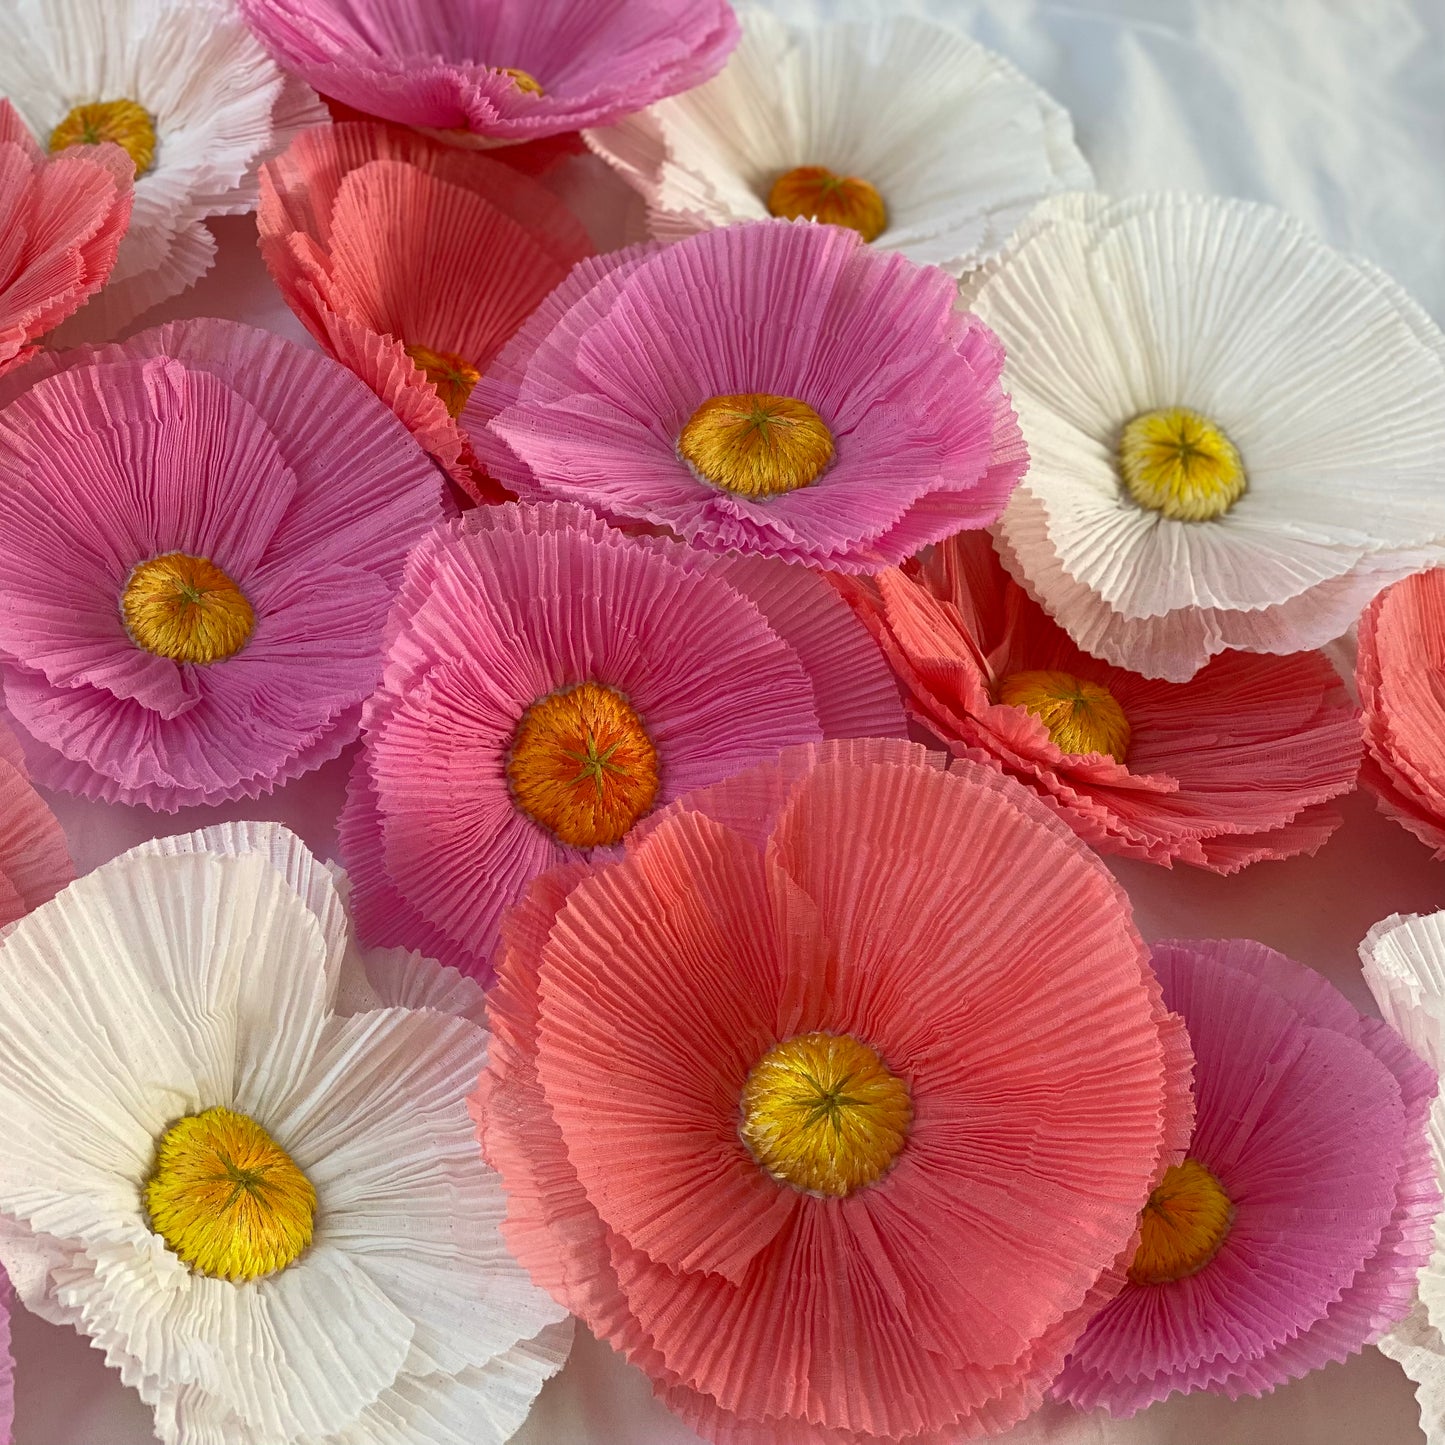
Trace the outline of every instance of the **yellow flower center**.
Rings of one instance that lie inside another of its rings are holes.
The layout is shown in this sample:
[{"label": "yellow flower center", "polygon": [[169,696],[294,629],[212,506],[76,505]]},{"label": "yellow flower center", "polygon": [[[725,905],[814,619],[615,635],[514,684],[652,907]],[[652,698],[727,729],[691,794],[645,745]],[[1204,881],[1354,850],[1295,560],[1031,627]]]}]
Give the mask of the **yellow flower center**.
[{"label": "yellow flower center", "polygon": [[819,477],[834,457],[833,435],[816,411],[803,402],[789,397],[750,393],[715,396],[702,404],[685,425],[678,440],[678,454],[698,478],[719,488],[750,498],[768,497],[807,486]]},{"label": "yellow flower center", "polygon": [[801,166],[788,171],[777,179],[770,191],[767,204],[772,215],[789,220],[801,218],[850,228],[860,233],[865,241],[873,241],[888,227],[887,209],[878,190],[865,179],[840,176],[823,166]]},{"label": "yellow flower center", "polygon": [[178,552],[166,554],[136,565],[120,598],[123,621],[132,640],[145,651],[183,663],[208,664],[237,654],[249,639],[255,627],[255,614],[243,591],[224,571],[205,558]]},{"label": "yellow flower center", "polygon": [[545,92],[543,88],[533,75],[523,69],[508,67],[501,67],[502,73],[512,78],[519,92],[539,96],[544,96]]},{"label": "yellow flower center", "polygon": [[154,162],[157,139],[153,121],[148,112],[134,100],[121,99],[83,104],[73,107],[52,131],[48,148],[54,153],[75,145],[114,142],[127,152],[134,163],[136,177],[150,171]]},{"label": "yellow flower center", "polygon": [[247,1116],[220,1106],[176,1121],[158,1140],[153,1168],[143,1189],[151,1227],[195,1273],[239,1283],[272,1275],[294,1262],[311,1244],[318,1196],[305,1174],[261,1126]]},{"label": "yellow flower center", "polygon": [[636,711],[621,693],[603,684],[591,681],[545,696],[526,710],[516,731],[506,763],[506,776],[515,802],[520,809],[564,844],[580,848],[615,845],[654,805],[660,784],[658,755]]},{"label": "yellow flower center", "polygon": [[792,1037],[769,1050],[750,1069],[741,1097],[741,1137],[755,1159],[771,1176],[800,1190],[842,1198],[879,1179],[890,1169],[905,1145],[913,1114],[908,1084],[890,1071],[872,1047],[850,1036],[816,1032]]},{"label": "yellow flower center", "polygon": [[473,389],[481,378],[481,373],[464,358],[454,353],[437,351],[418,345],[405,347],[407,355],[425,375],[443,401],[450,416],[455,419],[460,416]]},{"label": "yellow flower center", "polygon": [[1239,452],[1224,431],[1202,414],[1183,407],[1170,407],[1142,414],[1125,425],[1119,448],[1119,463],[1128,492],[1137,504],[1177,521],[1208,521],[1223,515],[1246,492],[1247,476]]},{"label": "yellow flower center", "polygon": [[1042,722],[1054,742],[1066,755],[1107,754],[1121,764],[1125,762],[1132,732],[1122,708],[1107,688],[1062,671],[1050,670],[1029,670],[1007,675],[997,687],[998,702],[1024,709]]},{"label": "yellow flower center", "polygon": [[1169,1167],[1161,1184],[1152,1192],[1141,1216],[1141,1238],[1128,1276],[1135,1284],[1166,1284],[1198,1273],[1214,1258],[1229,1232],[1236,1211],[1217,1178],[1200,1163],[1188,1158],[1182,1164]]}]

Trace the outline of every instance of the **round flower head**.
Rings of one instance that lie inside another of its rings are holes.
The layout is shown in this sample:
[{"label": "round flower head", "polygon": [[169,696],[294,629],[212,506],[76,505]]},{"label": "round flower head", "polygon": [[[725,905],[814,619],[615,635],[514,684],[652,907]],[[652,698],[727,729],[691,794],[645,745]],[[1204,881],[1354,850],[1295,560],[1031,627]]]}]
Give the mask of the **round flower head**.
[{"label": "round flower head", "polygon": [[1084,650],[1147,675],[1184,681],[1220,650],[1290,653],[1322,645],[1347,630],[1364,604],[1391,582],[1445,556],[1438,481],[1445,466],[1445,337],[1398,287],[1370,265],[1331,251],[1294,220],[1267,207],[1227,199],[1156,195],[1117,201],[1083,195],[1045,203],[1004,255],[964,286],[969,304],[1000,334],[1009,353],[1006,378],[1030,445],[1032,467],[999,525],[1004,560]]},{"label": "round flower head", "polygon": [[441,515],[441,479],[393,415],[341,366],[277,337],[233,322],[199,321],[169,324],[116,346],[40,358],[5,378],[0,415],[0,674],[7,706],[32,743],[29,757],[39,781],[87,796],[163,809],[260,794],[334,756],[357,735],[361,706],[380,674],[378,645],[407,550]]},{"label": "round flower head", "polygon": [[240,0],[240,9],[283,66],[305,78],[323,94],[369,115],[436,132],[455,145],[500,145],[610,123],[661,98],[694,86],[718,72],[737,39],[737,23],[726,0],[467,0],[442,6],[423,0]]},{"label": "round flower head", "polygon": [[485,1151],[508,1187],[507,1240],[535,1279],[652,1377],[656,1390],[706,1438],[744,1445],[963,1439],[1000,1432],[1034,1408],[1089,1315],[1125,1281],[1115,1262],[1133,1245],[1140,1207],[1189,1137],[1188,1052],[1179,1020],[1165,1011],[1122,893],[1096,858],[1025,790],[983,768],[941,762],[910,743],[862,740],[807,747],[679,801],[607,864],[561,869],[540,880],[509,920],[499,980],[488,1001],[496,1037],[475,1103]]},{"label": "round flower head", "polygon": [[879,246],[957,271],[998,249],[1038,200],[1055,191],[1092,188],[1092,174],[1075,146],[1068,114],[1008,63],[952,27],[891,7],[862,18],[839,18],[835,7],[807,0],[794,24],[758,7],[742,12],[742,40],[719,77],[607,129],[590,131],[586,139],[647,201],[653,234],[670,239],[710,227],[773,216],[806,218],[850,227]]},{"label": "round flower head", "polygon": [[5,45],[0,50],[0,86],[48,149],[55,152],[112,141],[128,152],[134,168],[134,211],[108,286],[67,328],[66,336],[89,339],[111,335],[155,303],[185,289],[205,274],[215,259],[215,242],[203,222],[206,216],[247,212],[256,204],[256,168],[267,155],[284,147],[295,130],[326,120],[324,109],[306,86],[281,74],[229,0],[16,0],[7,10]]},{"label": "round flower head", "polygon": [[1168,1172],[1145,1206],[1127,1288],[1094,1319],[1055,1386],[1056,1394],[1076,1406],[1126,1416],[1173,1393],[1209,1389],[1233,1398],[1257,1394],[1358,1351],[1406,1313],[1439,1205],[1425,1129],[1436,1077],[1385,1024],[1360,1016],[1325,979],[1256,942],[1235,940],[1159,943],[1153,957],[1167,1004],[1184,1016],[1195,1057],[1196,1124],[1185,1161]]},{"label": "round flower head", "polygon": [[555,505],[484,508],[434,533],[412,555],[392,619],[381,690],[366,709],[364,742],[341,823],[342,848],[356,884],[358,928],[369,941],[417,948],[482,978],[488,977],[501,916],[535,876],[552,866],[620,843],[635,823],[691,788],[714,782],[794,744],[831,736],[905,736],[906,725],[896,687],[875,645],[824,581],[805,568],[757,559],[711,557],[662,539],[628,537],[575,508]]},{"label": "round flower head", "polygon": [[1004,358],[994,335],[973,317],[953,311],[956,285],[946,274],[870,248],[846,228],[771,221],[706,232],[667,248],[644,247],[582,263],[517,333],[473,392],[463,419],[490,474],[521,494],[573,500],[614,519],[660,526],[703,549],[775,555],[848,571],[867,571],[898,563],[928,542],[994,521],[1028,462],[1018,425],[998,382]]},{"label": "round flower head", "polygon": [[569,1335],[561,1313],[510,1259],[500,1236],[501,1183],[477,1156],[465,1100],[487,1048],[479,995],[454,974],[414,957],[358,958],[335,878],[279,825],[242,823],[144,845],[92,873],[20,923],[0,944],[8,987],[0,1004],[0,1095],[12,1143],[0,1163],[0,1252],[23,1303],[47,1319],[82,1331],[155,1412],[157,1435],[169,1445],[225,1440],[240,1445],[347,1445],[406,1439],[422,1445],[500,1445],[520,1424],[543,1380],[562,1363]]},{"label": "round flower head", "polygon": [[1361,753],[1357,713],[1334,666],[1319,652],[1280,658],[1231,653],[1216,658],[1187,683],[1148,680],[1084,654],[1000,566],[985,534],[963,534],[937,546],[927,560],[865,580],[837,580],[876,636],[904,687],[911,715],[955,755],[991,764],[1033,788],[1091,847],[1167,865],[1179,860],[1226,874],[1254,861],[1316,851],[1341,821],[1326,801],[1353,789]]}]

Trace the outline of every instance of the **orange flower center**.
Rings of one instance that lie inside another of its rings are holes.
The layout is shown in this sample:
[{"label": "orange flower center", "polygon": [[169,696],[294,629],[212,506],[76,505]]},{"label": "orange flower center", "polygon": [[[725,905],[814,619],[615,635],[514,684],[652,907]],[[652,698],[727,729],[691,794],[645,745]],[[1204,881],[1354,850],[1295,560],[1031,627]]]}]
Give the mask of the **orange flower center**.
[{"label": "orange flower center", "polygon": [[1161,1184],[1152,1192],[1141,1215],[1141,1237],[1128,1277],[1136,1284],[1167,1284],[1198,1273],[1214,1258],[1229,1233],[1236,1211],[1218,1179],[1199,1162],[1187,1158],[1182,1164],[1169,1167]]},{"label": "orange flower center", "polygon": [[444,403],[449,414],[454,419],[459,417],[481,376],[480,371],[459,355],[450,352],[436,351],[420,345],[410,345],[405,348],[407,355],[425,375]]},{"label": "orange flower center", "polygon": [[874,241],[888,226],[887,210],[879,191],[865,179],[840,176],[823,166],[800,166],[781,175],[771,188],[767,205],[772,215],[789,220],[806,219],[854,229],[867,241]]},{"label": "orange flower center", "polygon": [[767,394],[749,393],[718,395],[703,403],[684,426],[678,441],[678,455],[701,481],[748,498],[764,498],[807,486],[820,476],[834,457],[834,436],[815,410],[798,399]]},{"label": "orange flower center", "polygon": [[1063,671],[1029,670],[1007,675],[997,687],[997,701],[1023,709],[1042,722],[1054,742],[1066,755],[1106,754],[1122,764],[1126,759],[1132,731],[1121,706],[1108,689]]},{"label": "orange flower center", "polygon": [[127,631],[137,647],[181,663],[208,664],[228,658],[241,650],[255,629],[255,614],[247,597],[227,573],[207,559],[175,551],[141,563],[133,569],[121,598],[121,612]]},{"label": "orange flower center", "polygon": [[137,177],[151,170],[154,161],[157,139],[153,121],[148,112],[136,102],[128,99],[83,103],[73,108],[52,131],[49,141],[49,150],[57,152],[75,145],[113,142],[125,149],[134,163]]}]

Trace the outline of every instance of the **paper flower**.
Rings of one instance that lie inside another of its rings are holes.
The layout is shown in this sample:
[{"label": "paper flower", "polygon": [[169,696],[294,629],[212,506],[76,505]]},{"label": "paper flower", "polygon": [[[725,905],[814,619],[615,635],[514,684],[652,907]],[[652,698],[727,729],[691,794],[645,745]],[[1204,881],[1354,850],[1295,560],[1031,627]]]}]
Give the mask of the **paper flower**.
[{"label": "paper flower", "polygon": [[1360,1350],[1408,1311],[1414,1278],[1429,1251],[1430,1225],[1440,1205],[1425,1130],[1436,1078],[1386,1025],[1358,1014],[1326,980],[1259,943],[1235,940],[1157,943],[1152,953],[1167,1005],[1184,1015],[1195,1056],[1196,1122],[1187,1157],[1150,1196],[1127,1288],[1094,1319],[1054,1389],[1071,1404],[1126,1416],[1172,1393],[1208,1389],[1230,1396],[1255,1395]]},{"label": "paper flower", "polygon": [[259,219],[261,253],[287,302],[327,352],[359,375],[401,418],[423,446],[470,495],[483,498],[457,418],[482,369],[573,265],[593,252],[586,233],[562,203],[536,183],[498,162],[438,145],[417,134],[374,124],[347,124],[310,130],[262,171]]},{"label": "paper flower", "polygon": [[911,716],[955,755],[990,764],[1033,788],[1093,848],[1168,865],[1178,860],[1226,874],[1257,860],[1315,851],[1342,821],[1327,800],[1353,790],[1361,754],[1357,712],[1331,662],[1318,652],[1278,658],[1228,652],[1183,684],[1146,679],[1087,656],[1003,570],[985,535],[965,534],[939,545],[927,559],[865,581],[838,581],[879,642],[903,685]]},{"label": "paper flower", "polygon": [[1134,1240],[1140,1206],[1189,1138],[1188,1053],[1178,1019],[1165,1012],[1122,893],[1096,858],[1025,790],[981,767],[943,764],[912,744],[866,740],[809,747],[679,801],[607,866],[564,868],[538,881],[509,922],[499,980],[488,1001],[495,1038],[475,1104],[485,1151],[508,1188],[507,1241],[535,1279],[653,1378],[655,1390],[709,1440],[802,1445],[995,1435],[1035,1407],[1091,1311],[1125,1282],[1115,1262]]},{"label": "paper flower", "polygon": [[0,1161],[0,1252],[23,1303],[49,1320],[79,1329],[155,1411],[157,1435],[169,1445],[221,1440],[240,1445],[358,1445],[398,1440],[499,1445],[519,1426],[540,1386],[565,1357],[569,1330],[559,1309],[529,1283],[500,1240],[501,1182],[479,1160],[465,1102],[488,1044],[464,980],[415,958],[368,970],[354,952],[336,880],[278,825],[241,823],[143,845],[84,878],[18,925],[0,945],[8,986],[0,1003],[0,1088],[10,1144]]},{"label": "paper flower", "polygon": [[851,227],[878,246],[957,270],[998,249],[1041,198],[1056,191],[1092,188],[1092,174],[1073,141],[1068,113],[1006,61],[951,27],[891,8],[868,19],[837,18],[835,8],[813,0],[795,24],[754,6],[742,14],[743,38],[719,77],[609,128],[587,132],[587,141],[647,200],[653,233],[670,240],[702,229],[769,216],[802,217]]},{"label": "paper flower", "polygon": [[1015,418],[998,382],[1004,358],[994,336],[973,317],[954,312],[955,284],[946,274],[864,246],[857,234],[840,228],[772,221],[707,232],[666,248],[640,248],[582,264],[517,333],[473,392],[462,419],[491,475],[526,498],[548,496],[580,503],[613,519],[663,527],[700,548],[780,556],[852,572],[896,564],[928,542],[994,521],[1028,461]]},{"label": "paper flower", "polygon": [[409,546],[441,515],[441,479],[396,419],[356,379],[328,359],[246,325],[210,320],[174,323],[110,347],[39,358],[4,378],[0,416],[0,676],[8,709],[31,739],[30,763],[40,781],[87,796],[160,808],[260,795],[334,756],[357,735],[361,704],[380,676],[378,649],[389,605]]},{"label": "paper flower", "polygon": [[654,101],[696,85],[718,72],[737,39],[737,24],[726,0],[586,0],[466,0],[440,7],[425,0],[240,0],[241,11],[283,66],[307,79],[319,92],[369,115],[432,131],[454,144],[499,145],[609,123]]},{"label": "paper flower", "polygon": [[411,557],[393,618],[381,690],[366,709],[364,742],[341,823],[341,846],[355,883],[358,928],[368,941],[420,949],[485,980],[502,915],[536,875],[561,862],[615,846],[647,814],[692,788],[712,783],[794,744],[832,736],[905,736],[906,726],[897,690],[875,645],[824,581],[804,568],[756,559],[708,557],[661,539],[628,537],[571,506],[506,506],[479,510],[433,534]]},{"label": "paper flower", "polygon": [[216,244],[203,222],[206,216],[243,213],[256,205],[256,168],[266,156],[284,147],[296,130],[325,121],[325,110],[305,85],[281,74],[228,0],[17,0],[8,7],[4,46],[0,48],[0,93],[7,96],[51,152],[111,140],[128,152],[134,164],[134,211],[107,288],[68,325],[65,337],[88,340],[109,337],[155,303],[186,289],[211,268]]},{"label": "paper flower", "polygon": [[[30,784],[20,743],[7,726],[0,722],[0,928],[5,927],[48,900],[75,877],[64,833],[53,813]],[[0,1439],[6,1438],[4,1429],[0,1427]]]},{"label": "paper flower", "polygon": [[1156,195],[1117,201],[1083,195],[1045,204],[1004,256],[965,286],[968,303],[999,333],[1010,356],[1005,377],[1029,443],[1032,465],[999,526],[1004,560],[1085,651],[1144,674],[1182,682],[1221,650],[1290,653],[1322,645],[1345,631],[1365,604],[1391,581],[1445,558],[1439,479],[1445,466],[1445,341],[1439,330],[1395,284],[1367,263],[1331,251],[1293,219],[1266,207],[1228,199]]},{"label": "paper flower", "polygon": [[134,171],[129,157],[117,146],[105,144],[46,157],[9,101],[0,99],[0,207],[7,250],[0,286],[0,371],[24,356],[41,336],[80,307],[104,283],[111,270],[131,213]]}]

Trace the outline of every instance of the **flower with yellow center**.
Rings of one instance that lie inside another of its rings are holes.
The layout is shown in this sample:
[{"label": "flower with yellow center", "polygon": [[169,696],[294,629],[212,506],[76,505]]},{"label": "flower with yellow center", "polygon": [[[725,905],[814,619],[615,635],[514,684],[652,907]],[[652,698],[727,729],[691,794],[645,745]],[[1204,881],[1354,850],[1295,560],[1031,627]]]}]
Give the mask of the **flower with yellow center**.
[{"label": "flower with yellow center", "polygon": [[748,498],[764,498],[802,488],[816,480],[832,461],[835,448],[831,430],[812,407],[794,398],[757,393],[717,395],[700,405],[683,428],[678,443],[678,455],[701,481]]},{"label": "flower with yellow center", "polygon": [[208,664],[229,658],[242,649],[255,629],[255,615],[249,600],[230,576],[206,558],[173,551],[141,563],[133,569],[121,597],[121,613],[129,636],[142,650],[183,663]]},{"label": "flower with yellow center", "polygon": [[153,1168],[143,1190],[150,1225],[193,1272],[238,1283],[265,1278],[295,1262],[311,1243],[318,1196],[305,1174],[261,1126],[246,1115],[218,1106],[176,1121],[158,1140]]},{"label": "flower with yellow center", "polygon": [[131,156],[137,177],[146,174],[154,164],[157,139],[152,116],[134,100],[121,99],[83,104],[73,107],[52,131],[48,147],[53,153],[77,145],[92,145],[110,141],[119,145]]},{"label": "flower with yellow center", "polygon": [[865,241],[872,242],[888,228],[888,217],[885,204],[878,190],[865,179],[840,176],[823,166],[801,166],[787,171],[776,180],[770,190],[767,205],[772,215],[785,219],[806,219],[856,230]]},{"label": "flower with yellow center", "polygon": [[1126,760],[1131,734],[1130,724],[1118,702],[1106,687],[1058,670],[1027,670],[1007,675],[996,688],[998,702],[1023,709],[1042,722],[1054,743],[1067,755],[1106,754],[1122,764]]},{"label": "flower with yellow center", "polygon": [[911,1096],[907,1083],[889,1070],[873,1048],[852,1036],[814,1032],[793,1037],[774,1046],[757,1061],[748,1074],[741,1097],[741,1137],[756,1161],[773,1177],[800,1190],[839,1198],[879,1180],[893,1165],[905,1145],[912,1120]]},{"label": "flower with yellow center", "polygon": [[619,691],[591,680],[543,697],[529,707],[519,723],[506,763],[507,781],[517,808],[566,845],[582,848],[616,845],[655,804],[660,784],[659,757],[636,710]]},{"label": "flower with yellow center", "polygon": [[456,353],[435,350],[419,345],[410,345],[405,348],[407,355],[426,376],[444,403],[448,413],[454,419],[459,417],[482,373],[464,358]]},{"label": "flower with yellow center", "polygon": [[1185,407],[1170,407],[1141,414],[1125,425],[1119,445],[1119,465],[1129,494],[1140,507],[1159,512],[1171,520],[1198,522],[1216,519],[1226,513],[1247,489],[1247,477],[1240,454],[1224,431],[1202,414]]},{"label": "flower with yellow center", "polygon": [[1188,1158],[1181,1164],[1169,1167],[1161,1184],[1152,1192],[1141,1215],[1141,1236],[1128,1276],[1134,1284],[1166,1284],[1197,1274],[1215,1257],[1228,1234],[1235,1215],[1234,1206],[1217,1178],[1199,1162]]}]

